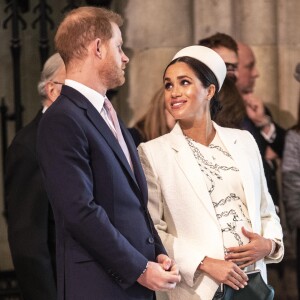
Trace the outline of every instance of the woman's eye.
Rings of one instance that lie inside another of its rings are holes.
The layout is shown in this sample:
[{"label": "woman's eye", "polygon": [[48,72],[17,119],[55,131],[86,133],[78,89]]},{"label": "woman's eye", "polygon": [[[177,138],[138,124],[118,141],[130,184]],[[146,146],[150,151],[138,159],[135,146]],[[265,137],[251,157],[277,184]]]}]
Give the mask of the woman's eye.
[{"label": "woman's eye", "polygon": [[187,80],[185,79],[181,81],[181,84],[184,85],[188,85],[191,83]]},{"label": "woman's eye", "polygon": [[165,83],[165,89],[168,90],[172,87],[172,84],[170,83]]}]

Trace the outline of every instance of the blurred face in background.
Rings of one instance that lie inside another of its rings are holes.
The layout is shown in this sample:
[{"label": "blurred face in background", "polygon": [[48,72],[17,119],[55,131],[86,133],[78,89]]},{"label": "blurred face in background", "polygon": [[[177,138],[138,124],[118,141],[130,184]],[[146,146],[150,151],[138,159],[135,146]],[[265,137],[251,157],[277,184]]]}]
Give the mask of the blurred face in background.
[{"label": "blurred face in background", "polygon": [[238,56],[236,52],[228,48],[224,47],[218,47],[212,49],[219,54],[224,61],[226,65],[227,71],[227,77],[231,78],[235,83],[238,77],[239,77],[238,66],[239,61]]},{"label": "blurred face in background", "polygon": [[63,64],[54,74],[52,79],[47,82],[46,86],[45,86],[47,97],[44,102],[47,107],[48,107],[57,99],[61,92],[62,86],[64,84],[66,76],[66,72],[65,67]]},{"label": "blurred face in background", "polygon": [[238,71],[239,75],[237,80],[236,85],[241,94],[244,94],[253,93],[254,88],[256,79],[259,77],[259,73],[256,67],[256,62],[253,51],[247,45],[240,43],[238,43],[238,52],[239,58]]}]

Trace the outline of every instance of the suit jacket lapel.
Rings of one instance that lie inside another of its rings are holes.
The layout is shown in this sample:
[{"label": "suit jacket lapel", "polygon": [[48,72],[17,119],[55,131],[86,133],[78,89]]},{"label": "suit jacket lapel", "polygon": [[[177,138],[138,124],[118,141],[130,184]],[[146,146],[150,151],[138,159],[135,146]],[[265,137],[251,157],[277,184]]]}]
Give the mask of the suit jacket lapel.
[{"label": "suit jacket lapel", "polygon": [[199,199],[201,200],[211,216],[215,221],[218,225],[218,222],[211,198],[208,192],[206,184],[203,175],[197,162],[186,140],[178,123],[177,123],[174,128],[169,135],[169,139],[171,147],[176,151],[175,157],[176,161],[181,169],[188,180],[192,188],[195,192]]},{"label": "suit jacket lapel", "polygon": [[252,173],[251,165],[251,161],[247,160],[245,153],[247,146],[244,139],[241,139],[241,135],[234,135],[229,131],[228,131],[214,123],[214,126],[221,140],[228,151],[231,155],[237,166],[239,170],[247,204],[249,214],[251,221],[255,220],[254,212],[255,212],[254,203],[253,199],[255,199],[255,193],[254,195],[255,188],[254,184],[253,177],[249,175]]},{"label": "suit jacket lapel", "polygon": [[[120,162],[125,168],[129,174],[136,184],[137,184],[136,179],[127,159],[119,143],[104,120],[94,107],[92,107],[87,110],[87,114],[89,118],[94,125],[98,130],[104,138],[115,154],[119,160]],[[124,138],[128,148],[130,148],[130,142],[128,142],[128,137],[126,140],[124,136]],[[132,156],[133,158],[132,151],[129,150],[132,159]],[[124,135],[124,127],[122,131]]]},{"label": "suit jacket lapel", "polygon": [[120,162],[124,167],[127,171],[137,185],[134,175],[124,154],[117,140],[106,123],[103,119],[99,113],[95,108],[81,93],[74,89],[68,86],[63,86],[61,94],[65,95],[69,99],[78,106],[86,110],[88,118],[97,129],[104,138]]},{"label": "suit jacket lapel", "polygon": [[119,120],[123,136],[128,148],[131,158],[134,171],[134,175],[131,169],[130,170],[133,175],[134,181],[135,179],[137,184],[137,185],[140,189],[143,195],[143,198],[146,202],[148,198],[147,193],[147,184],[145,176],[140,162],[136,146],[133,140],[131,135],[121,120]]}]

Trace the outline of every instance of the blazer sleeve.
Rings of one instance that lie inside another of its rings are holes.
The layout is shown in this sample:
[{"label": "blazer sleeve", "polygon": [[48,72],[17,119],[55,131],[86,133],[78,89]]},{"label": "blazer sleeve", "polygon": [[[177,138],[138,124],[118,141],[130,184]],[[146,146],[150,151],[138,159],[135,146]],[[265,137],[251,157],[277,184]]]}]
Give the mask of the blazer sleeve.
[{"label": "blazer sleeve", "polygon": [[290,130],[287,134],[286,139],[283,157],[282,168],[283,201],[285,205],[287,220],[290,229],[294,229],[296,227],[300,228],[300,134]]},{"label": "blazer sleeve", "polygon": [[272,199],[268,190],[261,156],[257,145],[253,137],[250,133],[246,132],[249,136],[255,149],[256,155],[256,159],[258,160],[259,164],[260,184],[261,188],[260,195],[261,193],[260,204],[260,208],[261,230],[261,235],[265,238],[274,240],[278,244],[279,248],[275,254],[270,257],[265,257],[265,262],[268,263],[280,262],[282,260],[284,253],[283,236],[282,229],[279,218],[276,212],[273,200]]},{"label": "blazer sleeve", "polygon": [[198,274],[197,269],[201,261],[205,258],[206,254],[203,253],[191,243],[191,241],[182,237],[180,239],[168,232],[170,227],[172,226],[171,221],[169,222],[165,221],[165,216],[167,207],[164,198],[164,194],[161,188],[159,176],[157,174],[154,160],[152,156],[153,153],[147,148],[146,144],[141,143],[138,149],[140,158],[148,184],[148,207],[156,229],[170,257],[174,258],[180,266],[180,272],[188,286],[193,286]]},{"label": "blazer sleeve", "polygon": [[266,114],[270,116],[275,127],[276,136],[275,137],[274,141],[270,143],[271,142],[267,142],[268,144],[272,149],[279,157],[280,158],[282,158],[283,154],[284,145],[286,133],[286,130],[281,127],[276,123],[275,123],[273,119],[270,111],[266,107]]},{"label": "blazer sleeve", "polygon": [[7,204],[8,216],[7,220],[8,226],[8,240],[17,277],[23,295],[25,299],[43,299],[52,300],[56,299],[56,290],[55,277],[48,242],[48,222],[49,204],[47,196],[43,186],[41,174],[35,154],[27,147],[23,143],[13,142],[8,150],[6,159],[5,182],[5,197]]},{"label": "blazer sleeve", "polygon": [[274,122],[275,127],[276,131],[276,136],[273,142],[268,144],[270,145],[270,146],[274,151],[274,152],[278,154],[279,158],[282,158],[283,154],[283,150],[285,141],[286,131],[277,124]]}]

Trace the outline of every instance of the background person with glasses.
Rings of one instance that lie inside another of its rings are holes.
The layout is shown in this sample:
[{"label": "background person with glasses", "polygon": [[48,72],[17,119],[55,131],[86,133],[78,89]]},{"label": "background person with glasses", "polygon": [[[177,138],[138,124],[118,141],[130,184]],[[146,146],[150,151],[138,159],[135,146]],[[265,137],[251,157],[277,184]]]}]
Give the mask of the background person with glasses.
[{"label": "background person with glasses", "polygon": [[243,100],[235,84],[238,77],[238,47],[236,42],[229,35],[222,33],[217,33],[209,37],[199,40],[199,45],[205,46],[210,48],[217,52],[225,62],[226,70],[226,77],[216,101],[211,103],[214,107],[211,108],[212,118],[215,122],[221,126],[226,127],[241,129],[243,120],[246,118],[246,112]]},{"label": "background person with glasses", "polygon": [[229,63],[225,62],[227,73],[227,77],[231,77],[233,80],[235,82],[237,78],[236,77],[235,75],[238,71],[238,63]]},{"label": "background person with glasses", "polygon": [[225,63],[227,71],[226,77],[228,77],[236,82],[238,75],[238,47],[236,41],[230,36],[226,34],[222,33],[217,33],[213,35],[199,40],[198,44],[204,46],[211,48],[215,51],[221,56]]},{"label": "background person with glasses", "polygon": [[42,71],[40,80],[38,84],[38,90],[43,108],[38,113],[34,119],[29,124],[19,131],[8,149],[6,160],[5,179],[5,199],[7,203],[8,213],[7,219],[9,244],[16,273],[19,286],[24,300],[56,300],[55,265],[55,227],[53,215],[46,193],[43,186],[40,170],[36,156],[36,139],[38,126],[43,114],[46,110],[56,99],[60,93],[65,77],[65,66],[60,56],[57,52],[47,60]]},{"label": "background person with glasses", "polygon": [[55,84],[61,85],[65,84],[64,83],[56,81],[49,81]]}]

